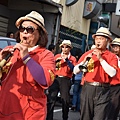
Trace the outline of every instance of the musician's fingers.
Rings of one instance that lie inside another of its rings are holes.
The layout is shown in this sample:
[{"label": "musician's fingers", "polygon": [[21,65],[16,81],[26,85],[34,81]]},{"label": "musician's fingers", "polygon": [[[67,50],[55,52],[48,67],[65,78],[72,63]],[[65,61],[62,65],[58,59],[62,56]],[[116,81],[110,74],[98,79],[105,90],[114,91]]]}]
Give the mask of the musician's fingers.
[{"label": "musician's fingers", "polygon": [[20,43],[18,43],[12,48],[22,50],[22,47],[21,47]]},{"label": "musician's fingers", "polygon": [[86,56],[88,57],[92,57],[93,53],[91,53]]},{"label": "musician's fingers", "polygon": [[17,43],[14,47],[15,50],[16,48],[20,50],[21,51],[25,51],[29,49],[25,46],[19,43]]}]

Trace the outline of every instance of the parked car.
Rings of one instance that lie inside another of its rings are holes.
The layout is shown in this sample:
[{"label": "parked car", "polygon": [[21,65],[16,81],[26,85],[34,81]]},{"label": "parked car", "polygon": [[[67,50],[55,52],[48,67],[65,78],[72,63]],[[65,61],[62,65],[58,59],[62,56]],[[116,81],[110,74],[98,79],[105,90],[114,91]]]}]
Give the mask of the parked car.
[{"label": "parked car", "polygon": [[2,49],[7,46],[14,45],[16,44],[16,40],[11,38],[5,37],[1,37],[0,35],[0,49]]}]

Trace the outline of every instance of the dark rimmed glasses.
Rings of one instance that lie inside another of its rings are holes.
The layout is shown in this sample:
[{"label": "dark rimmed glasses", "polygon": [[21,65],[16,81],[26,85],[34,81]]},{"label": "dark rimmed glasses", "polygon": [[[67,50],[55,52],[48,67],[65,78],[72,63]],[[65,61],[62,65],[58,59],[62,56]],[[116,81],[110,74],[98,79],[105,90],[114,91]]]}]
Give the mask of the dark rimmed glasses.
[{"label": "dark rimmed glasses", "polygon": [[111,47],[114,48],[118,48],[116,49],[120,48],[120,45],[118,44],[112,44]]},{"label": "dark rimmed glasses", "polygon": [[39,30],[37,29],[36,29],[32,26],[25,27],[21,26],[20,25],[19,30],[20,32],[24,32],[26,29],[27,33],[28,33],[32,34],[35,30]]}]

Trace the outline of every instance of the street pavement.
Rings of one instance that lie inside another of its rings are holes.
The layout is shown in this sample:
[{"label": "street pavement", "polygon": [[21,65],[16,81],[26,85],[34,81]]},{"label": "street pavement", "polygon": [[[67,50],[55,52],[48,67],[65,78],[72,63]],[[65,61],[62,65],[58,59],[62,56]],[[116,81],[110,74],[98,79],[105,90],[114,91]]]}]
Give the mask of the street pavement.
[{"label": "street pavement", "polygon": [[[54,115],[53,120],[62,120],[62,110],[61,103],[56,103],[56,105],[54,109]],[[68,120],[79,120],[80,116],[80,113],[78,112],[76,112],[69,110],[69,116]]]},{"label": "street pavement", "polygon": [[[54,109],[54,115],[53,120],[62,120],[62,110],[61,103],[57,102]],[[78,112],[76,112],[69,110],[69,116],[68,120],[80,120],[80,113]],[[117,119],[118,120],[120,120],[120,113],[119,116]]]}]

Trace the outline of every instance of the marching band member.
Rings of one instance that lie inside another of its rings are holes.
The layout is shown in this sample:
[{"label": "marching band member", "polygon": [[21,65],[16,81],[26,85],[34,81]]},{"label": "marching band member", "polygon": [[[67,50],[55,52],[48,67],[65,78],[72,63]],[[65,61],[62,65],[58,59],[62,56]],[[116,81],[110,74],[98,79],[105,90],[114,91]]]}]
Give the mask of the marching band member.
[{"label": "marching band member", "polygon": [[112,53],[113,52],[116,56],[117,54],[118,62],[118,67],[119,67],[117,71],[117,75],[114,77],[112,79],[110,83],[111,85],[110,89],[111,95],[111,106],[110,111],[109,120],[117,120],[118,115],[120,110],[120,38],[115,38],[111,43],[110,45]]},{"label": "marching band member", "polygon": [[85,70],[84,74],[84,77],[82,81],[83,85],[81,95],[81,116],[80,114],[81,119],[79,120],[108,120],[109,107],[110,103],[110,78],[116,75],[116,70],[118,65],[118,61],[116,55],[109,51],[107,48],[108,43],[111,41],[111,35],[108,29],[103,27],[101,27],[95,32],[97,33],[92,35],[94,36],[92,36],[95,41],[95,46],[97,47],[93,49],[88,51],[82,55],[78,62],[78,63],[74,68],[74,74],[76,74],[83,70],[82,69],[81,65],[85,66],[84,65],[84,64],[89,57],[89,60],[86,67],[87,67],[87,73]]},{"label": "marching band member", "polygon": [[46,49],[46,46],[48,41],[47,32],[44,26],[44,19],[38,12],[34,11],[32,11],[32,12],[23,17],[21,17],[16,21],[16,25],[18,29],[17,33],[16,38],[19,43],[18,43],[13,47],[9,47],[5,49],[4,49],[0,52],[0,56],[1,62],[3,58],[4,59],[5,54],[14,50],[13,54],[7,62],[2,68],[2,73],[0,91],[0,120],[45,120],[46,118],[46,113],[47,109],[46,107],[47,101],[46,96],[44,93],[44,89],[48,88],[53,82],[55,74],[54,54]]}]

